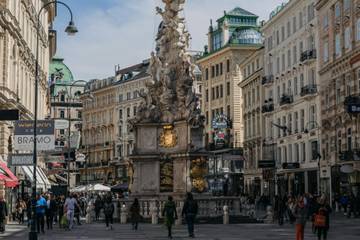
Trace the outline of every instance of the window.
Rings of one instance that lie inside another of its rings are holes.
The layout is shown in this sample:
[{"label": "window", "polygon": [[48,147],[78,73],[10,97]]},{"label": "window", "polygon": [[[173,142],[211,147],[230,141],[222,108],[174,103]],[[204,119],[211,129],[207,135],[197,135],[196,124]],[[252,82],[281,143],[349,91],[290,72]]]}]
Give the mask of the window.
[{"label": "window", "polygon": [[127,100],[131,100],[131,92],[128,92],[127,95]]},{"label": "window", "polygon": [[227,67],[227,72],[230,72],[230,61],[231,60],[227,59],[226,64],[227,64],[226,69]]},{"label": "window", "polygon": [[286,162],[292,162],[292,144],[289,144],[288,147],[288,161]]},{"label": "window", "polygon": [[215,117],[215,110],[212,110],[212,121]]},{"label": "window", "polygon": [[216,76],[219,76],[219,64],[216,64]]},{"label": "window", "polygon": [[299,144],[295,143],[294,145],[295,153],[295,162],[299,162],[300,158],[299,154],[300,156],[300,153]]},{"label": "window", "polygon": [[344,5],[344,11],[346,11],[350,9],[351,4],[351,0],[344,0],[343,7]]},{"label": "window", "polygon": [[299,115],[298,117],[298,112],[295,112],[294,115],[294,132],[297,133],[298,133],[298,119]]},{"label": "window", "polygon": [[300,10],[299,15],[299,28],[301,29],[303,26],[303,14]]},{"label": "window", "polygon": [[257,71],[260,67],[260,63],[259,59],[256,59],[256,69]]},{"label": "window", "polygon": [[207,126],[209,123],[209,113],[210,112],[206,111],[206,117],[205,115],[206,120],[205,118],[206,124]]},{"label": "window", "polygon": [[210,69],[206,68],[205,73],[205,79],[208,80],[209,78],[209,70]]},{"label": "window", "polygon": [[131,112],[130,108],[127,108],[127,116],[129,119],[131,114],[129,113]]},{"label": "window", "polygon": [[123,112],[121,108],[119,111],[119,119],[122,120],[123,118]]},{"label": "window", "polygon": [[312,160],[314,160],[318,159],[319,155],[318,141],[312,141],[311,144],[311,150],[312,156]]},{"label": "window", "polygon": [[291,66],[291,51],[289,48],[287,54],[288,55],[287,58],[288,64],[287,65],[289,69]]},{"label": "window", "polygon": [[60,110],[60,118],[65,118],[65,111],[64,110]]},{"label": "window", "polygon": [[291,25],[290,21],[288,22],[287,23],[287,37],[288,39],[291,35]]},{"label": "window", "polygon": [[215,98],[215,88],[210,89],[212,90],[211,95],[211,99],[214,100]]},{"label": "window", "polygon": [[285,28],[286,27],[282,26],[281,31],[281,41],[284,41],[285,39]]},{"label": "window", "polygon": [[323,22],[322,20],[323,25],[323,29],[326,29],[328,27],[329,23],[328,13],[326,12],[324,16],[323,17]]},{"label": "window", "polygon": [[280,42],[280,40],[279,29],[278,31],[277,29],[276,36],[276,40],[278,46]]},{"label": "window", "polygon": [[294,95],[298,95],[298,80],[296,76],[294,79]]},{"label": "window", "polygon": [[300,75],[300,89],[304,87],[304,76],[302,72]]},{"label": "window", "polygon": [[285,65],[286,67],[285,60],[285,54],[282,54],[282,71],[285,71]]},{"label": "window", "polygon": [[227,82],[227,96],[230,96],[230,91],[231,93],[230,86],[230,82]]},{"label": "window", "polygon": [[248,69],[244,68],[244,76],[246,79],[247,75],[247,70]]},{"label": "window", "polygon": [[133,115],[136,116],[137,112],[137,106],[133,106]]},{"label": "window", "polygon": [[220,98],[219,97],[219,86],[216,86],[215,90],[216,88],[216,99]]},{"label": "window", "polygon": [[82,112],[80,111],[77,112],[78,118],[79,119],[83,118],[82,117]]},{"label": "window", "polygon": [[338,1],[335,5],[335,18],[339,18],[341,14],[340,9],[340,4]]},{"label": "window", "polygon": [[360,41],[360,17],[358,20],[357,18],[356,25],[356,40],[359,41]]},{"label": "window", "polygon": [[223,63],[221,61],[220,66],[220,75],[223,75]]},{"label": "window", "polygon": [[215,76],[215,66],[212,66],[211,69],[211,78],[214,78]]},{"label": "window", "polygon": [[292,132],[292,116],[291,112],[288,116],[288,129],[287,129],[290,135]]},{"label": "window", "polygon": [[315,16],[314,5],[312,2],[308,7],[308,22],[309,22],[313,19],[314,19]]},{"label": "window", "polygon": [[301,132],[304,132],[305,128],[305,113],[303,108],[300,112],[300,128]]},{"label": "window", "polygon": [[231,117],[231,108],[229,104],[227,107],[227,116],[229,120]]},{"label": "window", "polygon": [[296,64],[298,60],[297,53],[297,46],[295,46],[297,45],[293,46],[293,64]]},{"label": "window", "polygon": [[63,94],[60,95],[60,100],[61,102],[65,102],[65,95]]},{"label": "window", "polygon": [[[286,126],[286,116],[283,116],[282,121],[282,126]],[[287,133],[285,130],[281,132],[283,132],[283,137],[285,137]]]},{"label": "window", "polygon": [[293,19],[293,32],[294,34],[297,30],[297,25],[296,16],[294,16]]},{"label": "window", "polygon": [[60,135],[64,135],[65,133],[65,129],[60,129]]},{"label": "window", "polygon": [[277,57],[277,67],[276,65],[277,69],[276,68],[277,72],[275,73],[279,74],[280,72],[280,59],[281,58]]},{"label": "window", "polygon": [[341,100],[341,81],[342,80],[338,79],[336,81],[336,103],[339,104]]},{"label": "window", "polygon": [[347,48],[347,50],[351,48],[351,36],[350,27],[346,27],[345,29],[344,38],[345,44],[344,42],[345,48],[346,50]]},{"label": "window", "polygon": [[316,126],[316,124],[315,123],[317,118],[316,117],[316,105],[312,105],[314,106],[310,106],[309,113],[309,122],[313,124],[308,124],[310,125],[310,129],[314,129]]},{"label": "window", "polygon": [[329,61],[329,48],[328,50],[329,45],[328,41],[325,41],[323,45],[323,62],[325,63]]},{"label": "window", "polygon": [[210,90],[206,89],[206,97],[205,95],[206,99],[206,102],[209,102],[209,91]]},{"label": "window", "polygon": [[[277,135],[279,139],[281,136],[281,132],[280,128],[277,128]],[[277,120],[277,125],[281,125],[281,121],[279,117]]]},{"label": "window", "polygon": [[304,141],[303,143],[301,143],[302,156],[300,157],[302,157],[302,161],[303,163],[306,162],[306,145]]},{"label": "window", "polygon": [[223,98],[223,85],[220,85],[220,98]]},{"label": "window", "polygon": [[351,151],[352,149],[352,129],[350,128],[348,128],[347,133],[347,143],[348,151]]}]

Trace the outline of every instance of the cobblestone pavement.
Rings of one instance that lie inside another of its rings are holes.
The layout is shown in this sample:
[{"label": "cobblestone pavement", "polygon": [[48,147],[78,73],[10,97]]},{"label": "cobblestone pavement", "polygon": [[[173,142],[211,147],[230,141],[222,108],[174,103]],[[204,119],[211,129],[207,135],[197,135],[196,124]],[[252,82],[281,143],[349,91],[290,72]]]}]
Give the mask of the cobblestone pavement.
[{"label": "cobblestone pavement", "polygon": [[[156,225],[144,224],[140,226],[138,231],[132,231],[130,225],[126,225],[114,224],[114,230],[106,230],[104,223],[97,223],[93,224],[85,224],[77,227],[71,231],[66,231],[55,226],[54,230],[39,235],[39,240],[78,239],[83,240],[102,240],[125,239],[129,240],[138,239],[143,239],[156,240],[167,239],[167,233],[165,227],[161,225]],[[196,239],[207,240],[286,240],[295,239],[294,226],[287,224],[281,226],[270,224],[248,224],[222,225],[196,225]],[[328,239],[351,240],[359,240],[360,232],[360,219],[348,219],[338,216],[332,221]],[[0,235],[0,239],[19,240],[27,239],[28,230],[25,226],[13,225],[8,225],[6,233]],[[175,227],[173,235],[175,239],[188,239],[187,234],[186,226]],[[310,224],[306,226],[305,240],[316,240],[316,237],[311,233]]]}]

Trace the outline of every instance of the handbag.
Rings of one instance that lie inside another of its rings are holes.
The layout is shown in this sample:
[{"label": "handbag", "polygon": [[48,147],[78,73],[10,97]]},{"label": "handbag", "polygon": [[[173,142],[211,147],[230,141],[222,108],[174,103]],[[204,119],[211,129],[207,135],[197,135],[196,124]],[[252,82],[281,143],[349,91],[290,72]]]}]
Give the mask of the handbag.
[{"label": "handbag", "polygon": [[320,214],[316,214],[314,218],[314,223],[315,227],[325,227],[326,225],[326,218],[325,216]]},{"label": "handbag", "polygon": [[65,227],[66,226],[68,225],[68,221],[66,216],[64,215],[63,215],[60,222],[61,226]]}]

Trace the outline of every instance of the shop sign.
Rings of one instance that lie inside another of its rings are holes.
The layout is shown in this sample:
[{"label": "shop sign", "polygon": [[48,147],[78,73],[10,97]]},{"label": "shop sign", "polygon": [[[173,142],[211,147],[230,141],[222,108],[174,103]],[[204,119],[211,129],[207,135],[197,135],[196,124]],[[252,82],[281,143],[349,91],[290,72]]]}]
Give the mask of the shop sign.
[{"label": "shop sign", "polygon": [[352,103],[354,104],[348,104],[347,107],[347,112],[350,113],[355,114],[360,113],[360,104],[356,103]]},{"label": "shop sign", "polygon": [[17,109],[11,109],[9,110],[0,110],[0,121],[6,121],[19,120],[19,110]]},{"label": "shop sign", "polygon": [[212,124],[212,128],[215,129],[224,129],[228,128],[228,120],[227,116],[226,116],[222,114],[217,116],[213,119]]},{"label": "shop sign", "polygon": [[33,165],[33,155],[31,154],[12,154],[10,158],[11,158],[11,166],[28,166]]}]

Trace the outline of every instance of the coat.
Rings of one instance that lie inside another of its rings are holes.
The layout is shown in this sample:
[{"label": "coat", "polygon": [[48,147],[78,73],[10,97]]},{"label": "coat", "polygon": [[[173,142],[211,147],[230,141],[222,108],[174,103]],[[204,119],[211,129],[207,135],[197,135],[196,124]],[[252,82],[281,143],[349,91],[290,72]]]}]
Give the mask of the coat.
[{"label": "coat", "polygon": [[8,212],[7,205],[5,201],[0,201],[0,222],[4,222],[2,221],[8,216]]},{"label": "coat", "polygon": [[175,220],[177,219],[177,215],[175,202],[171,201],[167,201],[165,204],[163,211],[163,215],[165,218],[165,225],[169,227],[174,224]]},{"label": "coat", "polygon": [[130,213],[130,221],[133,223],[139,222],[141,219],[140,210],[140,206],[137,204],[138,205],[132,204],[129,211]]},{"label": "coat", "polygon": [[304,207],[300,208],[302,207],[296,206],[294,210],[294,215],[296,219],[296,224],[300,224],[305,226],[307,220],[308,212],[308,208]]}]

